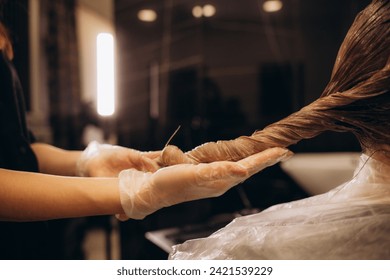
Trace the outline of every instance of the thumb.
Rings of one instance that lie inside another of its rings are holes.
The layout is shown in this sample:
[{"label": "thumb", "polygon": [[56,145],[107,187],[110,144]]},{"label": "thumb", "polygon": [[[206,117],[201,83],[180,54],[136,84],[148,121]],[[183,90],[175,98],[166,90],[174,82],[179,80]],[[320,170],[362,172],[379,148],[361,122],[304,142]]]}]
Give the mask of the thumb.
[{"label": "thumb", "polygon": [[251,176],[256,173],[260,171],[281,161],[286,160],[294,154],[286,148],[274,147],[276,148],[270,148],[263,151],[259,153],[252,155],[237,162],[239,164],[243,166],[248,172],[249,176]]},{"label": "thumb", "polygon": [[[134,169],[135,168],[140,171],[149,172],[154,172],[159,169],[158,163],[151,157],[145,152],[141,152],[137,150],[129,149],[127,155],[128,161],[133,164],[134,164]],[[132,168],[133,166],[128,166],[130,167],[125,167],[128,168]]]}]

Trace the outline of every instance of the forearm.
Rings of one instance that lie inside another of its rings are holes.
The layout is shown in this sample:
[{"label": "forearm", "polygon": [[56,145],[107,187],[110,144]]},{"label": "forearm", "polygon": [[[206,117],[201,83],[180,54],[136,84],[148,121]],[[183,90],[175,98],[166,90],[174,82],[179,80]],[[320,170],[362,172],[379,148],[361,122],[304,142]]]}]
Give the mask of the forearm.
[{"label": "forearm", "polygon": [[76,174],[77,162],[81,154],[81,151],[70,151],[61,149],[47,144],[39,143],[35,143],[31,145],[31,146],[38,160],[40,171],[43,173],[56,175],[71,176],[75,176]]},{"label": "forearm", "polygon": [[68,177],[57,176],[34,173],[14,171],[0,169],[0,220],[17,221],[32,221],[76,217],[124,213],[120,203],[117,178],[90,178]]}]

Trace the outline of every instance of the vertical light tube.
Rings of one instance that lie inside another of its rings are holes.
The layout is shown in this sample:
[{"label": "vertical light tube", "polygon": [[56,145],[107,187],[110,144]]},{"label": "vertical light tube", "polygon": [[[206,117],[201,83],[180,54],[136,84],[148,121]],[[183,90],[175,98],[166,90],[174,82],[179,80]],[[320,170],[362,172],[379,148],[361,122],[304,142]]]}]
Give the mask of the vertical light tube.
[{"label": "vertical light tube", "polygon": [[99,115],[104,116],[110,116],[114,114],[115,110],[115,78],[114,55],[114,39],[112,34],[106,33],[100,33],[97,37],[97,111]]}]

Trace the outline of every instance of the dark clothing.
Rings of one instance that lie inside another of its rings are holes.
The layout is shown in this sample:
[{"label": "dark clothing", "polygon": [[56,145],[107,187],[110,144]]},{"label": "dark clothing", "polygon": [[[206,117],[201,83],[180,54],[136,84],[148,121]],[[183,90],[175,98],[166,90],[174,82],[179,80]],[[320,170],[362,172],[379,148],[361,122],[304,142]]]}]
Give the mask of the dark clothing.
[{"label": "dark clothing", "polygon": [[[22,88],[16,71],[11,62],[0,51],[0,168],[22,171],[38,172],[38,162],[30,146],[32,140],[28,130],[26,122]],[[43,222],[0,222],[0,259],[45,259],[49,258],[47,247],[48,234],[47,223]],[[1,177],[0,179],[0,189],[1,187]]]}]

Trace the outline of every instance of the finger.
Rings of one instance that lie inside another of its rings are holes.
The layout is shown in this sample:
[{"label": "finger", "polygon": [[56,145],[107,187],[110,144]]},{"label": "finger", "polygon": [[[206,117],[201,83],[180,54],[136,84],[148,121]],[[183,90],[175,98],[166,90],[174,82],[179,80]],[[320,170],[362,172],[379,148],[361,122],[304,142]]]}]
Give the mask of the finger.
[{"label": "finger", "polygon": [[194,167],[194,171],[197,175],[197,183],[206,182],[219,182],[223,181],[230,182],[239,182],[249,176],[247,168],[242,165],[238,164],[234,162],[224,161],[220,161],[218,162],[214,162],[206,164],[207,163],[202,163],[197,165],[193,165]]},{"label": "finger", "polygon": [[149,158],[140,156],[139,160],[140,168],[141,171],[151,172],[155,172],[156,171],[160,168],[157,162]]},{"label": "finger", "polygon": [[153,172],[157,171],[160,167],[157,162],[148,158],[144,158],[143,160],[144,164],[144,168],[143,171],[152,172]]},{"label": "finger", "polygon": [[142,155],[153,160],[158,159],[161,155],[162,151],[149,151],[147,152],[141,152]]},{"label": "finger", "polygon": [[152,178],[155,184],[164,186],[166,185],[183,184],[181,185],[189,184],[193,179],[196,172],[196,168],[191,164],[178,164],[180,165],[175,165],[161,168],[154,173]]},{"label": "finger", "polygon": [[276,147],[277,148],[271,148],[243,159],[237,162],[223,161],[218,161],[207,164],[203,163],[197,165],[198,172],[201,176],[200,177],[201,180],[206,181],[217,180],[236,181],[236,179],[245,179],[267,167],[273,165],[282,160],[284,160],[293,155],[288,149]]},{"label": "finger", "polygon": [[285,160],[294,154],[285,148],[271,148],[264,151],[248,157],[237,162],[224,161],[207,164],[200,164],[207,168],[204,173],[203,179],[213,180],[217,183],[219,180],[219,185],[224,185],[226,190],[238,184],[267,167],[273,165],[282,160]]},{"label": "finger", "polygon": [[243,159],[237,162],[239,164],[243,166],[248,172],[250,177],[251,176],[267,167],[271,166],[283,160],[286,160],[291,157],[293,153],[287,149],[278,147],[274,147],[276,148],[271,148]]},{"label": "finger", "polygon": [[130,149],[128,155],[128,159],[130,163],[135,166],[130,166],[126,168],[130,168],[134,167],[139,170],[142,171],[150,172],[154,172],[159,169],[159,166],[156,161],[144,155],[146,154],[146,153],[136,150]]}]

